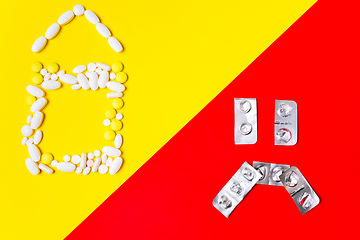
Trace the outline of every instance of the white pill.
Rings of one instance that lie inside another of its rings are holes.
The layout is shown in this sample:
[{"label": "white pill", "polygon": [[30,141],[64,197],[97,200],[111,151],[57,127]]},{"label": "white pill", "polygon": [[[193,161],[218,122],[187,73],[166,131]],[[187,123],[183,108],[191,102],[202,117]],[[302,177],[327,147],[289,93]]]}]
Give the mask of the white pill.
[{"label": "white pill", "polygon": [[73,84],[71,88],[74,90],[79,90],[81,88],[80,84],[74,84],[74,86]]},{"label": "white pill", "polygon": [[77,167],[75,171],[77,174],[81,174],[82,173],[82,169],[79,167]]},{"label": "white pill", "polygon": [[100,22],[100,21],[97,15],[91,11],[90,10],[86,10],[84,13],[85,16],[87,20],[93,24],[96,24]]},{"label": "white pill", "polygon": [[80,85],[84,90],[88,90],[90,87],[89,82],[85,75],[81,73],[80,72],[77,76],[77,79]]},{"label": "white pill", "polygon": [[22,139],[22,145],[25,145],[28,139],[25,137]]},{"label": "white pill", "polygon": [[27,142],[31,144],[35,143],[34,142],[34,138],[29,138]]},{"label": "white pill", "polygon": [[95,150],[94,152],[94,156],[99,157],[101,154],[102,153],[98,150]]},{"label": "white pill", "polygon": [[95,72],[99,75],[104,71],[100,68],[96,68]]},{"label": "white pill", "polygon": [[34,116],[33,117],[30,125],[32,129],[36,129],[40,127],[43,121],[43,116],[45,115],[41,112],[35,112]]},{"label": "white pill", "polygon": [[123,139],[122,140],[122,135],[121,134],[117,134],[114,141],[115,147],[119,149],[122,145]]},{"label": "white pill", "polygon": [[43,97],[44,95],[43,89],[42,91],[41,89],[37,87],[32,85],[28,85],[26,88],[27,92],[32,95],[36,97]]},{"label": "white pill", "polygon": [[86,167],[86,163],[87,157],[86,153],[82,153],[81,155],[80,168],[84,169]]},{"label": "white pill", "polygon": [[125,89],[124,85],[118,82],[112,81],[110,81],[106,84],[107,88],[108,88],[113,91],[117,92],[121,92],[125,90]]},{"label": "white pill", "polygon": [[51,166],[54,167],[56,167],[58,163],[58,161],[54,160],[51,162]]},{"label": "white pill", "polygon": [[69,162],[71,158],[69,155],[65,155],[63,158],[63,159],[65,162]]},{"label": "white pill", "polygon": [[116,119],[119,120],[123,119],[123,114],[121,113],[117,113],[116,115]]},{"label": "white pill", "polygon": [[110,73],[110,79],[112,80],[116,78],[116,74],[114,73]]},{"label": "white pill", "polygon": [[105,155],[104,153],[101,158],[102,162],[102,163],[106,163],[107,157],[106,153]]},{"label": "white pill", "polygon": [[106,174],[108,170],[108,167],[105,165],[100,165],[99,169],[98,169],[101,174]]},{"label": "white pill", "polygon": [[40,74],[44,76],[46,75],[47,71],[47,70],[43,68],[43,69],[40,70]]},{"label": "white pill", "polygon": [[90,167],[86,167],[83,172],[83,175],[88,175],[90,172]]},{"label": "white pill", "polygon": [[110,166],[113,160],[112,158],[108,158],[106,162],[106,166]]},{"label": "white pill", "polygon": [[93,72],[87,71],[85,74],[86,77],[89,78],[91,73]]},{"label": "white pill", "polygon": [[76,166],[73,164],[69,162],[59,162],[56,166],[57,169],[64,172],[71,172],[75,170]]},{"label": "white pill", "polygon": [[77,74],[80,73],[84,72],[86,70],[86,66],[84,65],[80,65],[78,66],[73,69],[73,73]]},{"label": "white pill", "polygon": [[41,110],[46,106],[47,102],[48,101],[44,98],[40,98],[34,102],[30,108],[30,111],[34,113]]},{"label": "white pill", "polygon": [[32,51],[35,52],[40,52],[45,46],[47,42],[47,39],[44,37],[43,36],[39,37],[33,44],[32,47]]},{"label": "white pill", "polygon": [[102,152],[107,155],[113,157],[119,157],[121,155],[121,151],[119,149],[112,147],[108,146],[104,146],[106,147],[103,147]]},{"label": "white pill", "polygon": [[94,157],[95,156],[94,153],[90,152],[90,154],[89,152],[87,156],[89,160],[92,160]]},{"label": "white pill", "polygon": [[49,80],[51,77],[51,73],[46,73],[43,79],[45,81],[49,81]]},{"label": "white pill", "polygon": [[87,66],[88,71],[91,71],[92,72],[96,70],[96,66],[95,63],[89,63]]},{"label": "white pill", "polygon": [[25,160],[25,163],[27,168],[31,174],[36,175],[39,173],[39,169],[36,163],[30,158],[29,158]]},{"label": "white pill", "polygon": [[117,39],[113,37],[109,37],[108,40],[108,42],[110,46],[113,50],[117,52],[121,52],[123,49],[122,45],[121,44]]},{"label": "white pill", "polygon": [[69,23],[74,17],[74,13],[70,10],[64,13],[59,17],[58,22],[61,25],[65,25]]},{"label": "white pill", "polygon": [[55,80],[54,81],[58,79],[58,75],[54,73],[54,74],[51,75],[51,80]]},{"label": "white pill", "polygon": [[100,74],[98,84],[100,88],[105,88],[107,83],[108,83],[109,79],[109,73],[106,71],[102,71]]},{"label": "white pill", "polygon": [[73,155],[72,157],[72,161],[71,159],[72,163],[77,164],[79,164],[81,160],[80,156],[78,155]]},{"label": "white pill", "polygon": [[60,25],[57,23],[53,23],[47,30],[45,34],[45,38],[47,39],[51,39],[55,37],[58,33],[60,30]]},{"label": "white pill", "polygon": [[33,128],[32,130],[31,126],[27,125],[24,125],[21,130],[21,134],[22,132],[23,136],[28,137],[32,135],[33,133]]},{"label": "white pill", "polygon": [[63,74],[59,77],[60,81],[61,81],[68,84],[76,84],[78,81],[76,77],[72,75],[68,74]]},{"label": "white pill", "polygon": [[124,96],[122,95],[124,94],[120,92],[116,92],[114,93],[109,93],[107,94],[107,98],[116,98]]},{"label": "white pill", "polygon": [[109,71],[111,70],[111,67],[108,65],[98,62],[96,63],[96,67],[100,68],[104,70]]},{"label": "white pill", "polygon": [[89,83],[91,90],[97,90],[99,86],[98,84],[99,80],[98,75],[95,73],[94,72],[90,72],[89,77]]},{"label": "white pill", "polygon": [[74,14],[77,16],[79,16],[83,14],[84,12],[84,7],[81,5],[75,5],[73,9]]},{"label": "white pill", "polygon": [[29,144],[28,146],[28,150],[30,157],[34,162],[37,162],[41,159],[40,158],[41,153],[38,147],[32,144]]},{"label": "white pill", "polygon": [[61,75],[65,74],[65,71],[64,70],[60,70],[57,74],[58,77],[62,76]]},{"label": "white pill", "polygon": [[112,175],[113,175],[118,172],[118,171],[121,167],[123,162],[122,158],[118,157],[116,158],[115,158],[113,162],[111,164],[109,169],[109,173]]},{"label": "white pill", "polygon": [[104,37],[107,38],[111,36],[111,32],[109,30],[105,25],[101,23],[97,23],[96,26],[97,31]]},{"label": "white pill", "polygon": [[49,167],[41,163],[40,163],[38,167],[40,168],[38,169],[42,169],[40,170],[47,172],[45,173],[52,174],[54,172],[53,169],[52,169]]},{"label": "white pill", "polygon": [[104,126],[110,126],[111,122],[111,120],[109,119],[105,119],[103,122]]},{"label": "white pill", "polygon": [[41,130],[37,130],[35,133],[34,138],[34,144],[36,145],[40,143],[42,139],[42,132]]},{"label": "white pill", "polygon": [[94,164],[92,168],[92,172],[96,172],[97,171],[101,161],[102,160],[98,157],[97,157],[94,162]]}]

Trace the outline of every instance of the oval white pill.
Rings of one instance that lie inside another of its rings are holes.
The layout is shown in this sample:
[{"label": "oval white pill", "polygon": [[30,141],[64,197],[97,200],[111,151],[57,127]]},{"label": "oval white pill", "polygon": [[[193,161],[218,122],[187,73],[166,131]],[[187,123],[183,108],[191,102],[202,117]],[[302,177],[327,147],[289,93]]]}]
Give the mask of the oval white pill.
[{"label": "oval white pill", "polygon": [[71,158],[69,155],[65,155],[63,158],[63,159],[65,162],[69,162]]},{"label": "oval white pill", "polygon": [[105,165],[100,165],[99,169],[98,169],[101,174],[106,174],[108,170],[108,167]]},{"label": "oval white pill", "polygon": [[60,81],[61,81],[68,84],[76,84],[78,81],[76,77],[72,75],[68,74],[64,74],[59,77]]},{"label": "oval white pill", "polygon": [[104,70],[109,71],[111,70],[111,67],[108,65],[98,62],[96,63],[96,67],[100,68]]},{"label": "oval white pill", "polygon": [[103,122],[104,126],[110,126],[111,122],[111,120],[109,119],[105,119]]},{"label": "oval white pill", "polygon": [[70,10],[64,13],[59,17],[58,22],[61,25],[65,25],[69,23],[74,17],[74,13]]},{"label": "oval white pill", "polygon": [[52,74],[51,76],[51,80],[55,80],[54,81],[58,79],[58,75],[56,74]]},{"label": "oval white pill", "polygon": [[109,82],[105,85],[111,90],[117,92],[121,92],[125,90],[125,89],[124,85],[118,82],[112,81]]},{"label": "oval white pill", "polygon": [[101,153],[99,150],[95,150],[94,152],[94,156],[99,157]]},{"label": "oval white pill", "polygon": [[37,87],[32,85],[28,85],[26,88],[27,92],[36,97],[43,97],[44,95],[43,89],[42,91],[41,89]]},{"label": "oval white pill", "polygon": [[38,147],[32,144],[29,144],[28,146],[28,150],[30,157],[34,162],[37,162],[41,159],[40,158],[41,153]]},{"label": "oval white pill", "polygon": [[73,73],[77,74],[80,73],[84,72],[86,70],[86,66],[84,65],[80,65],[78,66],[73,69]]},{"label": "oval white pill", "polygon": [[83,175],[88,175],[90,172],[90,167],[86,167],[83,172]]},{"label": "oval white pill", "polygon": [[59,77],[64,74],[66,73],[64,72],[66,71],[62,70],[58,72],[57,75]]},{"label": "oval white pill", "polygon": [[36,163],[30,158],[26,159],[25,162],[26,166],[31,174],[36,175],[39,173],[39,169]]},{"label": "oval white pill", "polygon": [[80,167],[77,167],[75,171],[77,174],[81,174],[82,170]]},{"label": "oval white pill", "polygon": [[116,78],[116,74],[114,73],[110,73],[110,79],[112,80]]},{"label": "oval white pill", "polygon": [[105,25],[101,23],[97,23],[96,26],[97,31],[104,37],[107,38],[111,36],[111,32],[109,30]]},{"label": "oval white pill", "polygon": [[90,10],[86,10],[84,13],[85,16],[87,20],[93,24],[96,24],[100,22],[100,21],[97,15],[91,11]]},{"label": "oval white pill", "polygon": [[43,69],[40,70],[40,74],[44,76],[46,75],[47,71],[47,70],[43,68]]},{"label": "oval white pill", "polygon": [[40,143],[42,139],[42,132],[41,130],[37,130],[35,133],[34,138],[34,144],[36,145]]},{"label": "oval white pill", "polygon": [[73,84],[71,88],[74,90],[79,90],[81,88],[80,84],[75,84],[74,86]]},{"label": "oval white pill", "polygon": [[121,113],[117,113],[116,115],[116,119],[119,120],[123,119],[123,114]]},{"label": "oval white pill", "polygon": [[53,169],[52,169],[49,167],[41,163],[40,163],[38,167],[40,168],[38,169],[42,169],[40,170],[47,172],[45,173],[52,174],[54,172]]},{"label": "oval white pill", "polygon": [[101,88],[105,88],[107,83],[108,83],[109,79],[109,73],[106,71],[102,71],[100,74],[98,82],[99,87]]},{"label": "oval white pill", "polygon": [[83,14],[84,12],[84,8],[83,6],[78,4],[79,5],[75,5],[73,9],[74,14],[77,16],[79,16]]},{"label": "oval white pill", "polygon": [[117,39],[113,37],[109,37],[108,40],[108,42],[112,49],[117,52],[121,52],[123,49],[122,45],[121,44]]},{"label": "oval white pill", "polygon": [[122,95],[124,94],[120,92],[116,92],[114,93],[109,93],[107,94],[107,98],[116,98],[124,96]]},{"label": "oval white pill", "polygon": [[117,134],[114,141],[115,145],[116,148],[120,148],[122,144],[123,141],[122,136],[121,134]]},{"label": "oval white pill", "polygon": [[94,162],[94,164],[92,168],[92,172],[96,172],[97,171],[101,161],[102,160],[98,157],[97,157]]},{"label": "oval white pill", "polygon": [[105,155],[104,153],[101,158],[102,162],[102,163],[106,163],[107,157],[106,153]]},{"label": "oval white pill", "polygon": [[22,133],[24,137],[28,137],[32,135],[33,133],[33,128],[32,130],[31,126],[27,125],[24,125],[21,130],[21,134]]},{"label": "oval white pill", "polygon": [[108,146],[104,146],[106,147],[103,147],[102,152],[107,155],[113,157],[119,157],[121,155],[121,151],[119,149],[112,147]]},{"label": "oval white pill", "polygon": [[89,63],[87,66],[88,71],[91,71],[92,72],[96,70],[96,66],[95,63]]},{"label": "oval white pill", "polygon": [[34,102],[30,108],[30,111],[34,113],[41,110],[46,106],[47,102],[48,101],[44,98],[40,98]]},{"label": "oval white pill", "polygon": [[86,167],[86,163],[87,157],[86,153],[82,153],[81,155],[80,168],[84,169]]},{"label": "oval white pill", "polygon": [[57,89],[61,87],[61,83],[59,81],[49,80],[51,81],[44,82],[41,84],[42,88],[49,90],[53,90]]},{"label": "oval white pill", "polygon": [[55,37],[58,33],[60,30],[60,25],[57,23],[53,23],[47,30],[45,34],[45,38],[47,39],[51,39]]},{"label": "oval white pill", "polygon": [[71,159],[72,163],[77,164],[79,164],[81,160],[80,156],[78,155],[73,155],[72,157],[72,161]]},{"label": "oval white pill", "polygon": [[77,79],[80,85],[84,90],[88,90],[90,87],[89,82],[85,75],[81,73],[80,72],[77,76]]},{"label": "oval white pill", "polygon": [[99,86],[98,81],[99,83],[99,79],[97,74],[93,72],[90,72],[89,77],[89,83],[91,90],[97,90]]},{"label": "oval white pill", "polygon": [[111,164],[109,169],[109,173],[112,175],[113,175],[118,172],[118,171],[121,167],[123,162],[122,158],[118,157],[116,158],[115,158],[113,162]]},{"label": "oval white pill", "polygon": [[31,124],[32,125],[30,125],[32,129],[36,129],[41,126],[43,119],[44,114],[41,112],[35,112],[35,113],[32,119]]},{"label": "oval white pill", "polygon": [[44,37],[43,36],[39,37],[33,44],[32,47],[32,51],[35,52],[40,52],[45,46],[47,42],[47,39]]},{"label": "oval white pill", "polygon": [[53,160],[51,163],[52,168],[53,167],[56,167],[58,163],[56,160]]},{"label": "oval white pill", "polygon": [[69,162],[61,162],[57,164],[56,167],[59,170],[65,172],[70,172],[74,171],[76,166],[73,164]]},{"label": "oval white pill", "polygon": [[26,138],[28,137],[24,137],[22,140],[22,145],[25,145],[28,139]]}]

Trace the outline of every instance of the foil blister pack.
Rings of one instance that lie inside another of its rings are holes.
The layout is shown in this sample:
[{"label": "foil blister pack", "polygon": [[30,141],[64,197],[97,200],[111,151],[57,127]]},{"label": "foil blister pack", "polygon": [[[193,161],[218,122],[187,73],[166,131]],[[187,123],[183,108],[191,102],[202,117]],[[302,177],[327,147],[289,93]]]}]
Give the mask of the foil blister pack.
[{"label": "foil blister pack", "polygon": [[234,98],[235,122],[235,127],[234,131],[235,137],[235,144],[255,144],[257,141],[257,102],[255,98]]},{"label": "foil blister pack", "polygon": [[298,130],[298,126],[297,105],[295,101],[283,100],[275,100],[275,114],[274,131],[275,145],[287,145],[289,146],[297,144]]},{"label": "foil blister pack", "polygon": [[271,163],[260,162],[254,161],[253,163],[253,167],[260,173],[261,177],[257,184],[261,184],[279,186],[283,186],[282,182],[280,181],[280,177],[286,170],[290,168],[290,165],[279,164]]}]

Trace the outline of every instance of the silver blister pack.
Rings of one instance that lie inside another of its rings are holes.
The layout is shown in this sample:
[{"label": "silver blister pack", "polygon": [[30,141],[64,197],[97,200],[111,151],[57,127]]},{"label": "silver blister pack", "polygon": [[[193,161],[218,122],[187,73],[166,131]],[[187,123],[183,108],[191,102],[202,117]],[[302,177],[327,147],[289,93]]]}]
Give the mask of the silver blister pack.
[{"label": "silver blister pack", "polygon": [[247,194],[258,181],[261,176],[251,165],[245,162],[240,168],[233,176],[230,180],[222,189],[213,200],[213,206],[221,212],[225,217],[229,217],[229,216],[240,202],[242,201]]},{"label": "silver blister pack", "polygon": [[260,173],[261,177],[257,184],[261,184],[279,186],[283,186],[283,185],[280,180],[280,176],[288,169],[290,168],[290,165],[279,164],[271,163],[260,162],[254,161],[253,163],[253,167]]},{"label": "silver blister pack", "polygon": [[294,145],[297,143],[298,133],[298,123],[297,105],[295,101],[283,100],[275,100],[275,124],[274,131],[275,145]]},{"label": "silver blister pack", "polygon": [[257,102],[255,98],[234,98],[235,116],[235,144],[255,144],[257,141]]},{"label": "silver blister pack", "polygon": [[298,168],[293,166],[284,172],[280,177],[281,181],[292,198],[297,206],[301,213],[304,214],[309,211],[320,203],[320,199],[319,198],[310,185],[298,169]]}]

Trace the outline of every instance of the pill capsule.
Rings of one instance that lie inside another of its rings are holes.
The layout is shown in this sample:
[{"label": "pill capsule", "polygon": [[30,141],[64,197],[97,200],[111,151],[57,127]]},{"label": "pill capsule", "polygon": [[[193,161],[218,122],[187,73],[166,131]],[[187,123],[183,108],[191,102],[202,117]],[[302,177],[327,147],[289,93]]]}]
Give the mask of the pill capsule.
[{"label": "pill capsule", "polygon": [[100,166],[101,158],[97,157],[94,162],[92,169],[92,172],[96,172],[97,171],[99,166]]},{"label": "pill capsule", "polygon": [[93,24],[96,24],[100,22],[100,21],[97,15],[91,11],[90,10],[86,10],[84,13],[85,16],[87,20]]},{"label": "pill capsule", "polygon": [[116,114],[116,119],[118,120],[122,120],[123,118],[123,114],[119,113]]},{"label": "pill capsule", "polygon": [[92,160],[94,157],[95,156],[94,153],[91,152],[87,154],[87,158],[90,160]]},{"label": "pill capsule", "polygon": [[45,38],[47,39],[51,39],[55,37],[58,33],[60,30],[60,25],[57,23],[53,23],[47,30],[45,34]]},{"label": "pill capsule", "polygon": [[103,122],[104,126],[110,126],[111,122],[110,119],[105,119]]},{"label": "pill capsule", "polygon": [[46,106],[47,102],[48,101],[44,98],[40,98],[34,102],[30,108],[30,111],[34,113],[41,110]]},{"label": "pill capsule", "polygon": [[108,88],[113,91],[117,92],[121,92],[125,90],[125,89],[124,85],[118,82],[112,81],[110,81],[106,84],[107,88]]},{"label": "pill capsule", "polygon": [[40,127],[42,123],[44,114],[43,113],[38,111],[37,113],[36,111],[31,121],[31,124],[30,125],[32,129],[36,129]]},{"label": "pill capsule", "polygon": [[99,86],[98,81],[99,83],[99,79],[97,74],[96,73],[90,72],[89,77],[89,83],[91,90],[97,90]]},{"label": "pill capsule", "polygon": [[111,32],[109,30],[105,25],[101,23],[97,23],[96,26],[97,31],[104,37],[107,38],[111,36]]},{"label": "pill capsule", "polygon": [[25,145],[28,139],[26,138],[28,137],[24,137],[22,140],[22,145]]},{"label": "pill capsule", "polygon": [[82,173],[82,169],[79,167],[77,167],[75,171],[77,174],[81,174]]},{"label": "pill capsule", "polygon": [[38,147],[32,144],[29,144],[28,146],[28,150],[30,157],[34,162],[37,162],[41,159],[40,158],[41,153]]},{"label": "pill capsule", "polygon": [[26,159],[25,162],[26,166],[31,174],[36,175],[39,173],[39,169],[36,163],[30,158]]},{"label": "pill capsule", "polygon": [[109,172],[112,176],[113,175],[118,172],[122,165],[123,160],[121,159],[123,158],[118,157],[114,159],[110,165]]},{"label": "pill capsule", "polygon": [[84,65],[80,65],[78,66],[73,69],[73,73],[77,74],[80,73],[84,72],[86,70],[86,66]]},{"label": "pill capsule", "polygon": [[90,167],[86,167],[83,172],[83,175],[88,175],[90,172]]},{"label": "pill capsule", "polygon": [[88,160],[87,162],[87,166],[90,167],[92,167],[94,163],[94,161],[92,160]]},{"label": "pill capsule", "polygon": [[108,146],[104,146],[106,147],[103,147],[102,152],[107,155],[113,157],[119,157],[121,155],[121,151],[119,149],[112,147]]},{"label": "pill capsule", "polygon": [[59,81],[49,80],[51,81],[44,82],[41,84],[42,88],[49,90],[53,90],[57,89],[61,87],[61,83]]},{"label": "pill capsule", "polygon": [[57,169],[64,172],[71,172],[75,170],[76,166],[73,164],[69,162],[59,162],[56,166]]},{"label": "pill capsule", "polygon": [[81,160],[81,157],[78,155],[73,155],[71,161],[71,162],[75,164],[79,164]]},{"label": "pill capsule", "polygon": [[48,71],[44,68],[40,70],[40,74],[44,76],[45,76],[45,75],[47,72]]},{"label": "pill capsule", "polygon": [[69,155],[65,155],[63,158],[63,159],[65,162],[69,162],[71,158]]},{"label": "pill capsule", "polygon": [[54,74],[51,75],[51,80],[55,80],[54,81],[58,79],[58,75],[54,73]]},{"label": "pill capsule", "polygon": [[76,77],[72,75],[68,74],[64,74],[59,77],[60,81],[61,81],[68,84],[76,84],[78,81]]},{"label": "pill capsule", "polygon": [[44,95],[43,89],[42,91],[41,89],[37,87],[32,85],[28,85],[26,88],[27,92],[35,97],[43,97]]},{"label": "pill capsule", "polygon": [[97,157],[98,157],[102,154],[101,153],[99,150],[95,150],[94,152],[94,156]]},{"label": "pill capsule", "polygon": [[37,130],[35,133],[34,138],[34,144],[36,145],[40,143],[42,139],[42,132],[41,130]]},{"label": "pill capsule", "polygon": [[74,17],[74,13],[70,10],[68,11],[67,11],[60,16],[58,20],[58,24],[63,25],[65,25],[69,23]]},{"label": "pill capsule", "polygon": [[73,84],[71,88],[74,90],[79,90],[81,88],[80,84],[74,84],[74,86]]},{"label": "pill capsule", "polygon": [[116,78],[116,74],[114,73],[110,73],[110,79],[112,80]]},{"label": "pill capsule", "polygon": [[98,82],[99,87],[101,88],[105,88],[107,83],[108,83],[109,79],[109,73],[106,71],[102,71],[100,74]]},{"label": "pill capsule", "polygon": [[109,71],[111,70],[111,67],[110,66],[103,63],[97,62],[96,65],[96,67],[100,68],[104,70]]},{"label": "pill capsule", "polygon": [[45,37],[42,36],[40,37],[33,43],[32,47],[32,51],[35,52],[39,52],[46,46],[47,40]]},{"label": "pill capsule", "polygon": [[84,90],[88,90],[90,87],[89,82],[85,75],[81,73],[80,72],[77,76],[77,79],[80,85]]},{"label": "pill capsule", "polygon": [[96,64],[94,63],[89,63],[87,66],[88,71],[94,72],[96,69]]},{"label": "pill capsule", "polygon": [[108,40],[108,42],[110,46],[114,51],[119,52],[123,51],[123,48],[121,44],[117,39],[113,37],[109,37]]},{"label": "pill capsule", "polygon": [[108,167],[105,165],[100,165],[99,169],[98,169],[101,174],[106,174],[108,170]]},{"label": "pill capsule", "polygon": [[107,159],[107,155],[105,154],[104,153],[101,157],[101,159],[102,163],[106,163]]},{"label": "pill capsule", "polygon": [[42,169],[40,170],[47,172],[45,173],[52,174],[54,172],[53,169],[52,169],[49,167],[41,163],[40,163],[38,167],[40,168],[38,169]]},{"label": "pill capsule", "polygon": [[62,76],[61,75],[65,74],[65,71],[64,70],[60,70],[57,74],[58,77]]},{"label": "pill capsule", "polygon": [[115,147],[119,149],[121,146],[123,141],[122,136],[121,134],[117,134],[115,138],[115,142],[114,140]]},{"label": "pill capsule", "polygon": [[107,98],[116,98],[124,96],[123,95],[123,93],[119,92],[115,92],[113,93],[109,93],[107,94]]},{"label": "pill capsule", "polygon": [[54,167],[56,167],[58,163],[58,161],[54,160],[51,162],[51,166]]},{"label": "pill capsule", "polygon": [[32,130],[31,126],[27,125],[24,125],[21,130],[21,134],[22,133],[24,137],[28,137],[32,135],[33,133],[33,128]]},{"label": "pill capsule", "polygon": [[79,5],[75,5],[73,9],[74,14],[77,16],[79,16],[83,14],[84,12],[84,8],[83,6],[78,4]]},{"label": "pill capsule", "polygon": [[82,153],[81,156],[80,164],[80,168],[83,169],[86,167],[86,163],[87,157],[86,153]]}]

